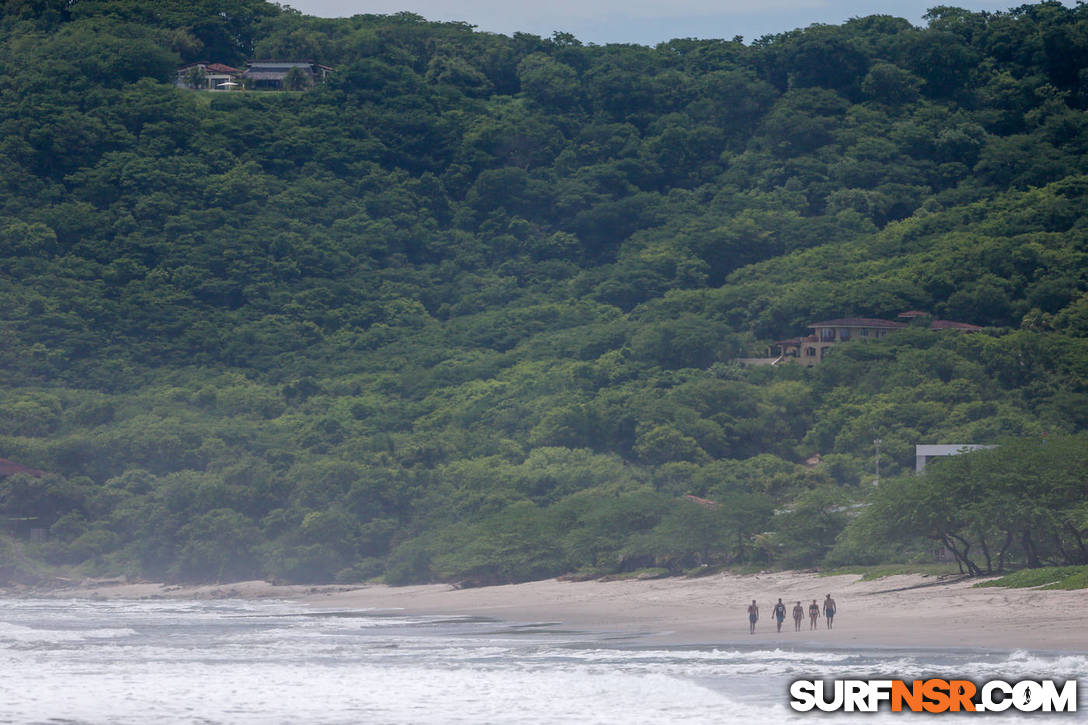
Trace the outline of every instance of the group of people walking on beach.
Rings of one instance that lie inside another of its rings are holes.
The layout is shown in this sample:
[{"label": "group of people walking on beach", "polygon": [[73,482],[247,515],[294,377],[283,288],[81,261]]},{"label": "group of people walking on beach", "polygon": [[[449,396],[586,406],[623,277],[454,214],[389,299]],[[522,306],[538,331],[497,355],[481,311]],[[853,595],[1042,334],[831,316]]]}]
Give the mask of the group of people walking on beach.
[{"label": "group of people walking on beach", "polygon": [[[828,592],[822,606],[827,629],[833,629],[833,621],[837,608],[836,602]],[[780,632],[787,615],[787,608],[780,597],[772,609],[772,615],[775,620],[778,632]],[[810,621],[810,630],[817,630],[817,623],[822,609],[815,598],[808,607],[808,613]],[[748,616],[751,634],[755,633],[756,624],[759,619],[759,609],[755,599],[748,608]],[[792,610],[795,627],[795,631],[800,631],[805,610],[800,601],[798,600]]]}]

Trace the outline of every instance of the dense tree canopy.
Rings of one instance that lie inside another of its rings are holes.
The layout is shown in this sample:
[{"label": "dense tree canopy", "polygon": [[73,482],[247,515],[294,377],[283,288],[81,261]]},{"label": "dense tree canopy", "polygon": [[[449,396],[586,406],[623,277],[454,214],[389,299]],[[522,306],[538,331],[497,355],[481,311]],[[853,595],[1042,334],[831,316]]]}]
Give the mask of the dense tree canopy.
[{"label": "dense tree canopy", "polygon": [[925,539],[945,548],[968,574],[1002,573],[1010,562],[1032,566],[1045,564],[1088,565],[1088,437],[1083,434],[1056,438],[1011,439],[994,448],[954,456],[930,466],[925,475],[900,478],[882,489],[862,516],[851,524],[852,530],[844,536],[844,543],[859,540],[908,541]]},{"label": "dense tree canopy", "polygon": [[[48,472],[0,478],[0,518],[14,536],[43,560],[93,571],[193,580],[267,576],[290,580],[487,581],[742,562],[808,565],[873,557],[876,519],[854,516],[870,498],[877,438],[884,477],[910,471],[917,443],[987,443],[1088,430],[1088,123],[1088,6],[1048,1],[990,14],[937,6],[922,27],[881,15],[770,35],[755,42],[679,39],[653,47],[583,44],[571,36],[495,35],[406,13],[320,20],[261,0],[5,2],[0,24],[0,456]],[[894,316],[908,309],[985,326],[978,334],[910,328],[881,339],[842,344],[823,365],[743,368],[733,363],[826,318]],[[974,558],[983,538],[993,554],[1010,535],[1022,560],[1069,559],[1084,533],[1076,491],[1046,514],[972,528],[982,509],[934,531],[963,537]],[[306,58],[335,68],[327,83],[299,91],[200,93],[173,85],[175,67],[194,60],[239,64],[252,57]],[[951,462],[903,491],[961,485]]]}]

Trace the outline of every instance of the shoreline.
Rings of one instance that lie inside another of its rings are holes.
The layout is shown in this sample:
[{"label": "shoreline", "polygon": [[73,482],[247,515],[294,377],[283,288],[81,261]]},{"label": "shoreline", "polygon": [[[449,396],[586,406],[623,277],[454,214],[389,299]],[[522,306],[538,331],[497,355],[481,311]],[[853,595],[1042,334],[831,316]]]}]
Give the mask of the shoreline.
[{"label": "shoreline", "polygon": [[[723,573],[697,578],[576,582],[555,580],[465,589],[439,584],[390,587],[383,585],[276,585],[261,581],[196,586],[90,581],[73,587],[0,589],[1,597],[85,599],[280,599],[319,610],[365,610],[412,615],[489,617],[507,623],[529,623],[595,633],[626,646],[721,646],[970,650],[1084,653],[1088,650],[1088,614],[1082,591],[991,588],[973,588],[977,580],[948,581],[925,575],[897,575],[865,582],[857,574],[823,575],[788,571],[743,575]],[[806,609],[813,598],[820,602],[830,592],[839,605],[834,630],[827,630],[822,615],[814,632],[805,616],[799,633],[789,616],[778,634],[770,614],[773,603],[781,596],[789,610],[798,599]],[[755,598],[762,614],[755,635],[749,635],[745,608]]]}]

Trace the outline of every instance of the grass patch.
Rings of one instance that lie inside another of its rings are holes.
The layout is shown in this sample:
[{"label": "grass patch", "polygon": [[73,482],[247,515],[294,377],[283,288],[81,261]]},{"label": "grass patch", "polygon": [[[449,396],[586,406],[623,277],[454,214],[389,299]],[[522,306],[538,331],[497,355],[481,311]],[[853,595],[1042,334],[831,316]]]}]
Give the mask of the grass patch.
[{"label": "grass patch", "polygon": [[1065,567],[1044,567],[1020,570],[994,580],[978,583],[975,587],[986,587],[1031,588],[1071,590],[1088,588],[1088,566],[1067,566]]},{"label": "grass patch", "polygon": [[940,576],[957,575],[961,572],[955,563],[937,563],[919,564],[898,564],[840,567],[822,570],[818,573],[822,576],[832,576],[846,574],[856,574],[861,576],[863,581],[870,581],[892,576],[900,575],[919,574],[925,576]]}]

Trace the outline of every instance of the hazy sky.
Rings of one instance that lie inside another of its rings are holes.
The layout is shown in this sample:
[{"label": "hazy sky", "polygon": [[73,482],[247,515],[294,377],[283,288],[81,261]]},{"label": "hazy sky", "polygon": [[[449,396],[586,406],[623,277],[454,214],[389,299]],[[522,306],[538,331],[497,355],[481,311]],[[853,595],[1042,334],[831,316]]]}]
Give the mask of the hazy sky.
[{"label": "hazy sky", "polygon": [[517,31],[548,37],[555,31],[570,32],[584,42],[653,44],[676,37],[731,38],[740,34],[747,42],[766,34],[780,32],[817,23],[838,24],[850,18],[874,14],[889,14],[905,18],[917,25],[923,25],[922,16],[930,6],[949,5],[974,10],[1003,10],[1024,4],[1024,0],[803,0],[535,0],[531,2],[523,0],[285,0],[287,4],[308,15],[339,17],[368,13],[393,13],[407,10],[431,20],[468,22],[481,30],[509,35]]}]

